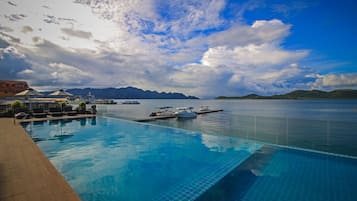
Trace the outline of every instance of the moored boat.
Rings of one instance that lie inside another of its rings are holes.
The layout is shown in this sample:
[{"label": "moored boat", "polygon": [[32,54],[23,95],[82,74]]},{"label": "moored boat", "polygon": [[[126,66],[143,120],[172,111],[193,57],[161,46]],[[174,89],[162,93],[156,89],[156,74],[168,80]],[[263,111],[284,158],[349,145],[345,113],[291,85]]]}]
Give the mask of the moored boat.
[{"label": "moored boat", "polygon": [[95,102],[95,104],[117,104],[117,102],[113,101],[115,100],[109,99],[97,99]]},{"label": "moored boat", "polygon": [[121,102],[121,104],[140,104],[140,102],[136,101],[125,101]]},{"label": "moored boat", "polygon": [[199,111],[206,112],[204,111],[209,111],[209,109],[210,111],[209,106],[201,106],[199,110]]},{"label": "moored boat", "polygon": [[160,107],[158,108],[159,110],[155,112],[152,112],[149,116],[153,117],[154,116],[170,116],[174,115],[173,107],[169,106],[164,106],[166,107]]},{"label": "moored boat", "polygon": [[181,108],[176,108],[177,111],[174,114],[176,115],[178,119],[189,119],[196,118],[197,116],[196,112],[193,111],[193,107],[179,107]]}]

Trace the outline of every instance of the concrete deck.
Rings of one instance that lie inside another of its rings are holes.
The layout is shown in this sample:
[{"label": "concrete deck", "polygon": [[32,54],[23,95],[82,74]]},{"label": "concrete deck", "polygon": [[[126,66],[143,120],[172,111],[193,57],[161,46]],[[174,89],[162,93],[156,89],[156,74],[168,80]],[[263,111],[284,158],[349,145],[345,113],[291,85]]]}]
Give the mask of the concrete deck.
[{"label": "concrete deck", "polygon": [[81,200],[78,196],[68,184],[63,177],[55,168],[44,154],[32,140],[22,127],[18,123],[14,124],[14,120],[11,118],[0,118],[0,200],[3,201],[77,201]]}]

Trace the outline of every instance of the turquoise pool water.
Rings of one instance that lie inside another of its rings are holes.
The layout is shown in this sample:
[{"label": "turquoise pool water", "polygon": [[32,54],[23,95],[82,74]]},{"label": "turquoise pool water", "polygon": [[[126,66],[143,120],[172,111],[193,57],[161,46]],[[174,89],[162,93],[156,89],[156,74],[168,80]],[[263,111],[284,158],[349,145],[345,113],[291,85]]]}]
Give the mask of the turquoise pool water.
[{"label": "turquoise pool water", "polygon": [[357,160],[353,158],[348,158],[277,147],[230,136],[208,135],[196,132],[156,126],[109,118],[99,117],[91,119],[39,122],[22,125],[27,131],[49,159],[83,200],[214,200],[357,200],[353,187],[357,185]]}]

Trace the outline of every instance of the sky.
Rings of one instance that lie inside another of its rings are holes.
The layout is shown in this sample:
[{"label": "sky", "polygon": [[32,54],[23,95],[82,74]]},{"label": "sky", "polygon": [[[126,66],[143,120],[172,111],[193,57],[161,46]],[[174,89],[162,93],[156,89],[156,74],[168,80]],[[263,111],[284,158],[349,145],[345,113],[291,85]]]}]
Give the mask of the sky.
[{"label": "sky", "polygon": [[253,93],[264,95],[280,94],[299,89],[312,90],[357,89],[357,3],[353,0],[332,1],[328,0],[281,0],[204,0],[200,1],[180,0],[10,0],[0,0],[0,79],[26,80],[33,87],[39,90],[45,90],[92,87],[98,88],[131,86],[149,90],[179,92],[200,97],[235,96]]}]

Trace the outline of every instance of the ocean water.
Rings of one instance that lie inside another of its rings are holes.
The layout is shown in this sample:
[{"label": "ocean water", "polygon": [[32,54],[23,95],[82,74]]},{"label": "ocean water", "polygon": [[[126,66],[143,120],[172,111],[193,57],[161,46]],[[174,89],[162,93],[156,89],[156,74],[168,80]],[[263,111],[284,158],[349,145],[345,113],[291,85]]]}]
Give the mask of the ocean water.
[{"label": "ocean water", "polygon": [[182,106],[192,106],[197,109],[201,106],[206,105],[213,109],[223,109],[223,112],[200,115],[195,119],[187,120],[180,120],[174,119],[154,121],[149,123],[202,132],[215,135],[237,136],[246,139],[251,139],[267,143],[290,146],[346,155],[357,156],[357,100],[138,100],[142,104],[136,105],[130,105],[120,104],[121,100],[116,100],[120,103],[116,105],[97,105],[98,110],[100,115],[108,116],[132,120],[145,118],[158,107],[167,106],[179,107]]}]

